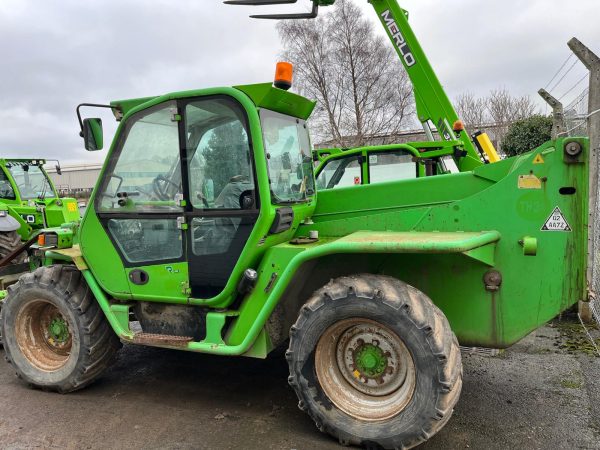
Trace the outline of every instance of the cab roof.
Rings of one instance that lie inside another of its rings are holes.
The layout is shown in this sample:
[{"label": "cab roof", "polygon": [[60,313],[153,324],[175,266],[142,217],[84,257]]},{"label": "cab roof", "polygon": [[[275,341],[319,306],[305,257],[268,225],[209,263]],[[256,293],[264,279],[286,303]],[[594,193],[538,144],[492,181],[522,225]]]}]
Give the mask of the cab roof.
[{"label": "cab roof", "polygon": [[264,108],[304,120],[308,119],[314,109],[316,102],[301,96],[275,87],[270,83],[258,83],[260,84],[240,85],[230,88],[213,88],[204,90],[190,91],[186,91],[160,96],[138,98],[112,101],[111,105],[119,108],[122,115],[126,115],[130,111],[146,103],[151,102],[162,97],[169,99],[213,94],[220,91],[225,95],[229,89],[235,89],[242,92],[247,95],[257,108]]},{"label": "cab roof", "polygon": [[46,164],[46,160],[42,158],[0,158],[0,164],[5,165],[10,163],[20,165],[42,165]]}]

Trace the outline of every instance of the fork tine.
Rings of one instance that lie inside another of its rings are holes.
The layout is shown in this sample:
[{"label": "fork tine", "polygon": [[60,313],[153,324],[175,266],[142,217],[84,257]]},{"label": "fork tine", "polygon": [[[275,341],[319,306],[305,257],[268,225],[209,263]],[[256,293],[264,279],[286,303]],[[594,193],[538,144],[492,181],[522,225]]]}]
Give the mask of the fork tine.
[{"label": "fork tine", "polygon": [[227,0],[223,3],[233,5],[247,5],[254,6],[269,5],[292,4],[297,2],[297,0]]}]

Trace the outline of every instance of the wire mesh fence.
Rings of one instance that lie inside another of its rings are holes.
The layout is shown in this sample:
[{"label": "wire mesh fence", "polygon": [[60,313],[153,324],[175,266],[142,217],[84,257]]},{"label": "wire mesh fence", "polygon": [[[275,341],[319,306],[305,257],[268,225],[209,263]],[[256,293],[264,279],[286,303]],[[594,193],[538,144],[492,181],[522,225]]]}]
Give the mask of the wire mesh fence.
[{"label": "wire mesh fence", "polygon": [[591,225],[589,229],[590,237],[590,256],[587,263],[591,265],[590,275],[591,275],[590,285],[592,290],[590,307],[593,315],[600,326],[600,249],[600,198],[599,194],[600,190],[600,153],[598,147],[592,150],[590,169],[590,215]]},{"label": "wire mesh fence", "polygon": [[[590,306],[594,317],[600,326],[600,219],[600,152],[598,148],[591,148],[590,163],[590,184],[589,217],[590,221],[589,234],[588,281],[592,292]],[[589,136],[588,119],[589,89],[586,89],[565,108],[565,125],[570,136]]]},{"label": "wire mesh fence", "polygon": [[[590,216],[589,239],[589,253],[588,264],[590,268],[588,275],[588,281],[592,292],[590,305],[593,316],[600,326],[600,219],[600,179],[600,156],[598,148],[592,148],[590,162],[590,199],[589,210]],[[571,103],[564,107],[565,127],[569,136],[589,136],[588,122],[589,108],[589,89],[585,89],[574,98]]]},{"label": "wire mesh fence", "polygon": [[588,112],[589,89],[585,89],[568,105],[564,107],[564,116],[566,129],[569,136],[588,136],[587,118]]}]

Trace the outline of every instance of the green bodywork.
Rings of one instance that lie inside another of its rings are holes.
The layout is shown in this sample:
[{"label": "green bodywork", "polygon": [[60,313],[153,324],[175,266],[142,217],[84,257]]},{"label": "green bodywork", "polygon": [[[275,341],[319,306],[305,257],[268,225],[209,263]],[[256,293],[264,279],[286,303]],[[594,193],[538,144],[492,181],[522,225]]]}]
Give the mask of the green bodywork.
[{"label": "green bodywork", "polygon": [[[204,329],[204,338],[178,343],[156,343],[152,345],[216,354],[264,357],[285,335],[308,297],[334,277],[366,273],[383,274],[395,277],[423,291],[444,312],[461,344],[491,347],[508,347],[588,294],[585,280],[588,227],[589,141],[584,138],[559,139],[547,143],[529,153],[483,166],[465,132],[443,142],[398,145],[418,156],[424,148],[429,159],[452,154],[461,172],[374,184],[365,184],[310,193],[307,200],[284,205],[276,204],[269,174],[261,111],[274,111],[301,120],[308,118],[315,103],[267,84],[254,85],[179,92],[162,96],[112,102],[124,113],[89,205],[95,205],[98,192],[109,175],[107,171],[119,145],[126,137],[127,124],[136,114],[160,104],[194,98],[225,97],[236,102],[246,114],[259,207],[252,229],[222,291],[211,297],[202,298],[191,296],[190,281],[194,271],[191,260],[139,265],[124,262],[97,208],[89,206],[77,232],[79,246],[46,251],[46,264],[72,262],[79,268],[116,334],[124,341],[136,343],[139,336],[130,326],[130,316],[138,302],[195,307],[204,315],[196,327]],[[455,114],[414,36],[405,34],[418,64],[407,68],[415,86],[420,121],[453,121]],[[406,33],[406,15],[394,1],[372,0],[379,17],[388,9]],[[545,225],[558,206],[570,229],[547,231]],[[376,373],[382,358],[367,349],[363,359],[364,370]],[[272,226],[278,214],[291,209],[294,217],[288,227],[274,232]],[[249,290],[238,289],[246,269],[255,269],[259,277]],[[583,147],[577,157],[565,157],[564,146],[574,140]],[[150,217],[133,212],[125,201],[122,216],[136,219]],[[149,283],[131,282],[140,270],[147,274]],[[302,239],[313,232],[318,232],[318,239]],[[186,240],[187,224],[181,230],[181,240]],[[189,206],[191,198],[183,198],[180,204]],[[181,108],[172,121],[180,121]],[[350,150],[359,154],[370,149]]]},{"label": "green bodywork", "polygon": [[[60,226],[65,223],[76,222],[80,220],[80,214],[77,202],[74,198],[61,198],[58,194],[54,185],[44,169],[45,159],[0,159],[0,168],[5,183],[9,183],[11,188],[1,191],[11,194],[0,197],[0,210],[8,211],[8,214],[19,222],[20,227],[18,232],[23,240],[29,239],[31,235],[43,228]],[[45,180],[46,185],[44,191],[33,195],[25,196],[19,183],[8,168],[11,166],[31,166],[39,169]]]},{"label": "green bodywork", "polygon": [[[214,298],[192,298],[186,288],[189,277],[188,262],[126,267],[92,207],[88,209],[79,231],[80,253],[66,255],[85,264],[84,275],[113,328],[124,339],[134,340],[134,334],[129,327],[129,311],[134,301],[142,301],[208,307],[206,339],[187,343],[184,349],[221,354],[265,356],[271,346],[264,326],[278,304],[306,300],[311,292],[303,292],[298,286],[318,287],[334,276],[366,272],[393,275],[425,292],[445,313],[460,341],[466,345],[504,347],[512,344],[586,295],[585,260],[587,237],[587,184],[589,150],[587,139],[576,139],[584,148],[576,162],[566,161],[563,151],[566,139],[550,142],[528,154],[477,168],[473,171],[372,185],[364,185],[319,192],[309,202],[293,205],[294,219],[290,230],[277,234],[269,234],[276,208],[271,204],[257,108],[251,98],[237,89],[223,88],[180,93],[154,99],[137,110],[175,98],[221,94],[233,97],[246,108],[253,133],[254,161],[261,201],[260,215],[224,290]],[[573,232],[542,231],[542,227],[556,206],[560,208]],[[257,268],[259,279],[253,290],[241,298],[236,289],[244,269]],[[141,268],[160,283],[138,286],[129,282],[129,273]],[[501,272],[502,283],[497,290],[488,290],[482,277],[491,269]],[[525,237],[537,240],[536,256],[527,256],[520,243]],[[539,189],[522,189],[520,178],[533,175],[541,181]],[[319,231],[319,240],[313,243],[292,244],[294,238],[308,235],[310,231]],[[559,189],[566,186],[575,188],[577,195],[561,195]],[[532,163],[537,154],[543,155],[544,164]],[[135,109],[125,115],[121,128]],[[62,259],[49,252],[49,259]]]}]

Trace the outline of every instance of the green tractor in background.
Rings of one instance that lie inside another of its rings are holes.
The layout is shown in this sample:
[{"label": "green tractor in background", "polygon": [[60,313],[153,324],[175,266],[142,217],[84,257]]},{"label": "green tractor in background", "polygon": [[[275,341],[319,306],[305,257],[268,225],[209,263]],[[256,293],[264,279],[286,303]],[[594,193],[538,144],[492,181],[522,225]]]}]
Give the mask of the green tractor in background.
[{"label": "green tractor in background", "polygon": [[[80,220],[80,214],[76,200],[72,198],[60,198],[58,193],[52,181],[43,167],[47,161],[43,159],[0,159],[0,263],[8,256],[22,245],[22,241],[28,241],[42,228],[59,226],[65,223],[76,222]],[[26,254],[22,253],[10,262],[17,263],[24,261]],[[61,173],[59,164],[56,165],[57,173]]]}]

